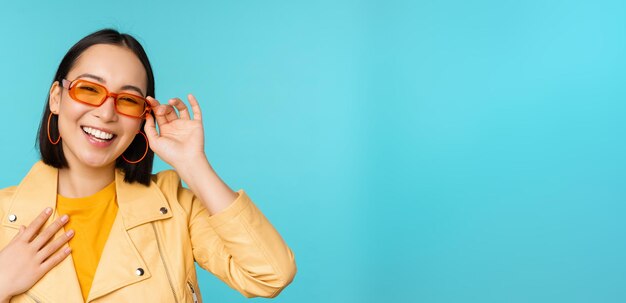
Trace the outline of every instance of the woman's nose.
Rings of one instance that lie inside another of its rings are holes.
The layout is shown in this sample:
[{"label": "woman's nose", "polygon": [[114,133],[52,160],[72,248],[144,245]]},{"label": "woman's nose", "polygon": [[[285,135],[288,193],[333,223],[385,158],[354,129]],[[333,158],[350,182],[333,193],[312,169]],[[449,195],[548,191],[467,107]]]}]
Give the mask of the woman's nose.
[{"label": "woman's nose", "polygon": [[115,121],[117,118],[117,114],[115,110],[115,97],[112,96],[108,96],[102,104],[94,110],[94,114],[105,121]]}]

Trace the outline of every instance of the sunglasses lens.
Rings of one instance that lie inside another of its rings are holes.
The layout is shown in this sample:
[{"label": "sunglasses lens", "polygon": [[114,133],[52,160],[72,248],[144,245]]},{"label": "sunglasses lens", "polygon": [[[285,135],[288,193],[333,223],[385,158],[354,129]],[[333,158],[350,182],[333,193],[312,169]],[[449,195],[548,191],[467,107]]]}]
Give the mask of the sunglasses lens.
[{"label": "sunglasses lens", "polygon": [[99,105],[102,100],[106,95],[106,90],[104,87],[86,82],[78,81],[73,89],[74,97],[78,100],[87,103],[95,105]]},{"label": "sunglasses lens", "polygon": [[117,100],[117,109],[122,113],[130,116],[139,117],[144,113],[146,107],[146,103],[144,99],[137,96],[126,94],[119,94]]},{"label": "sunglasses lens", "polygon": [[[79,101],[99,107],[107,96],[107,91],[105,87],[97,84],[78,80],[69,93],[73,98]],[[145,111],[147,103],[144,98],[130,94],[121,93],[123,94],[117,94],[116,107],[119,112],[123,114],[135,117],[142,117]]]}]

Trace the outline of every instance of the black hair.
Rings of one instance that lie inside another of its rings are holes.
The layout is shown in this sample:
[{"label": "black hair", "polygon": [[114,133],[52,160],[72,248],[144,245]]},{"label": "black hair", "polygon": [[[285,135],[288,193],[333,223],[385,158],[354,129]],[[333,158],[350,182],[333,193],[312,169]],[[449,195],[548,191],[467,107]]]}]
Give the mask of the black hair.
[{"label": "black hair", "polygon": [[[141,44],[131,35],[120,33],[116,30],[107,28],[95,32],[86,36],[72,46],[62,60],[53,79],[52,84],[57,80],[60,85],[74,65],[78,57],[88,48],[97,44],[107,44],[121,46],[129,49],[135,54],[144,66],[147,77],[147,87],[146,96],[155,96],[154,75],[149,60]],[[53,141],[59,139],[58,116],[54,115],[48,120],[51,112],[47,96],[39,128],[37,141],[41,156],[41,160],[48,165],[58,168],[68,168],[69,166],[63,152],[61,144],[53,144],[49,141],[48,132],[49,123],[49,134]],[[124,181],[128,183],[136,182],[148,186],[150,182],[154,157],[154,152],[148,147],[148,152],[141,162],[132,164],[125,161],[121,156],[116,160],[115,167],[121,169],[124,173]],[[147,143],[142,134],[137,134],[123,155],[132,161],[137,160],[144,154]],[[145,120],[141,124],[141,130],[145,124]],[[149,118],[155,119],[151,115]]]}]

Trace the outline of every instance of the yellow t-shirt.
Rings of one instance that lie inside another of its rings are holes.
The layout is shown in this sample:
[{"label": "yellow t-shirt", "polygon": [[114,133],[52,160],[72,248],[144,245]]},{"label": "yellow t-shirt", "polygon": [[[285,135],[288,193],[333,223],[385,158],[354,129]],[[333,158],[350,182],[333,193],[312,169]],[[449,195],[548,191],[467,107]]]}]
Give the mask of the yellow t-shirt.
[{"label": "yellow t-shirt", "polygon": [[68,198],[57,194],[57,210],[60,216],[64,214],[68,214],[69,220],[64,227],[65,230],[73,229],[75,233],[74,237],[69,241],[69,246],[73,249],[71,253],[84,300],[86,301],[89,293],[102,252],[118,210],[118,206],[116,201],[115,180],[113,182],[98,192],[88,197],[76,198]]}]

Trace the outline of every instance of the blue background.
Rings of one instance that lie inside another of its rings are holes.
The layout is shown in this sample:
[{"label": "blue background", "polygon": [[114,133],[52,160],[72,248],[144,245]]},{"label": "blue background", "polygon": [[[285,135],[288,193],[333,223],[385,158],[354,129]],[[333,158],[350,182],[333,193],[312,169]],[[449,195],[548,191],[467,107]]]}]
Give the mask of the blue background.
[{"label": "blue background", "polygon": [[[297,1],[151,2],[99,1],[95,2],[13,1],[0,7],[0,80],[3,98],[0,188],[18,183],[38,156],[34,148],[37,126],[52,78],[64,53],[83,36],[106,26],[135,35],[145,47],[155,69],[157,98],[164,100],[193,92],[200,100],[204,115],[207,156],[222,178],[234,189],[245,188],[295,251],[299,271],[294,281],[275,301],[285,302],[626,302],[625,179],[626,1]],[[243,297],[203,270],[200,277],[202,295],[207,302],[247,302]],[[159,161],[156,170],[169,168]]]}]

